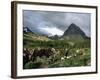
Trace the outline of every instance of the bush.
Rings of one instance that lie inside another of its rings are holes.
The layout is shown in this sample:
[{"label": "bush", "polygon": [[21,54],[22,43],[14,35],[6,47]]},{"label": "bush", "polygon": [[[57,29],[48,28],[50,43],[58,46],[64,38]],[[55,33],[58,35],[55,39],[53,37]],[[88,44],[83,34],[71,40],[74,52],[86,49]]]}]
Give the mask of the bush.
[{"label": "bush", "polygon": [[29,69],[40,68],[40,67],[42,63],[40,62],[35,63],[31,61],[27,63],[26,63],[24,67],[24,69]]}]

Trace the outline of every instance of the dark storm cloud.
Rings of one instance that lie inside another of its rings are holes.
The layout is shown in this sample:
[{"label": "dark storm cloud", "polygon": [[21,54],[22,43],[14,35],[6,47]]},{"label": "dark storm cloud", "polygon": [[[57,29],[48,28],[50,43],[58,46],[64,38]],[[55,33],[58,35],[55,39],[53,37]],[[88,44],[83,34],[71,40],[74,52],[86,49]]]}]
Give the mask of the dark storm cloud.
[{"label": "dark storm cloud", "polygon": [[32,31],[33,30],[35,32],[40,33],[47,34],[49,35],[50,33],[41,29],[42,28],[49,28],[47,27],[51,28],[55,28],[54,27],[58,28],[58,29],[63,31],[64,32],[68,27],[71,23],[75,23],[77,25],[85,32],[87,36],[90,36],[90,25],[91,27],[90,22],[91,18],[90,20],[91,15],[88,13],[89,14],[85,13],[75,13],[65,12],[67,13],[63,12],[55,12],[47,11],[49,12],[45,11],[36,11],[24,10],[23,13],[24,16],[23,19],[24,17],[23,22],[24,26],[30,27]]}]

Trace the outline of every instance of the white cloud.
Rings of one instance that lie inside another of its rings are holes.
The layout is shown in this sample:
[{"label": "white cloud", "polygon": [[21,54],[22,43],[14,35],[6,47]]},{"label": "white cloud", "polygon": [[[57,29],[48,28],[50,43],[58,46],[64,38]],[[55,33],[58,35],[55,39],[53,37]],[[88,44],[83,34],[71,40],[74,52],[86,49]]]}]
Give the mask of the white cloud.
[{"label": "white cloud", "polygon": [[59,36],[63,35],[64,32],[56,27],[42,27],[41,30],[51,34],[51,35],[48,36],[60,35]]}]

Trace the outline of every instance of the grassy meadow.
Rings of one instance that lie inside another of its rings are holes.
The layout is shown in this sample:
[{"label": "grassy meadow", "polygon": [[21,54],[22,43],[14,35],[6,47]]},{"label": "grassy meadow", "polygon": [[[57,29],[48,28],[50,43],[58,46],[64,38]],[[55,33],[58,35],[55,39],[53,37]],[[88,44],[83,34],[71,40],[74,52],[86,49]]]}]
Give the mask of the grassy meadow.
[{"label": "grassy meadow", "polygon": [[80,37],[79,38],[75,37],[70,39],[67,39],[66,37],[62,39],[53,40],[48,38],[49,37],[43,36],[42,36],[30,33],[24,33],[23,36],[23,68],[26,69],[43,68],[48,68],[65,67],[71,67],[90,66],[91,64],[91,56],[90,39],[84,39]]}]

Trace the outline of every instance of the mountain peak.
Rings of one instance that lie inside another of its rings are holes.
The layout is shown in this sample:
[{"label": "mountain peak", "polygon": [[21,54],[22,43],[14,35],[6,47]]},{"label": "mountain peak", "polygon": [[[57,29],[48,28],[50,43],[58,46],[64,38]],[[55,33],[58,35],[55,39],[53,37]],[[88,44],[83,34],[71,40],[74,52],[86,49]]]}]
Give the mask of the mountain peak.
[{"label": "mountain peak", "polygon": [[76,24],[72,23],[68,28],[69,29],[76,29],[81,30]]},{"label": "mountain peak", "polygon": [[55,40],[59,39],[59,36],[57,35],[53,35],[55,36],[51,36],[48,38]]},{"label": "mountain peak", "polygon": [[77,25],[73,23],[69,26],[75,26]]},{"label": "mountain peak", "polygon": [[63,36],[78,35],[79,35],[83,37],[83,38],[87,36],[85,34],[80,28],[80,27],[73,23],[72,23],[64,33]]},{"label": "mountain peak", "polygon": [[23,27],[23,32],[27,33],[28,32],[34,33],[27,27]]}]

